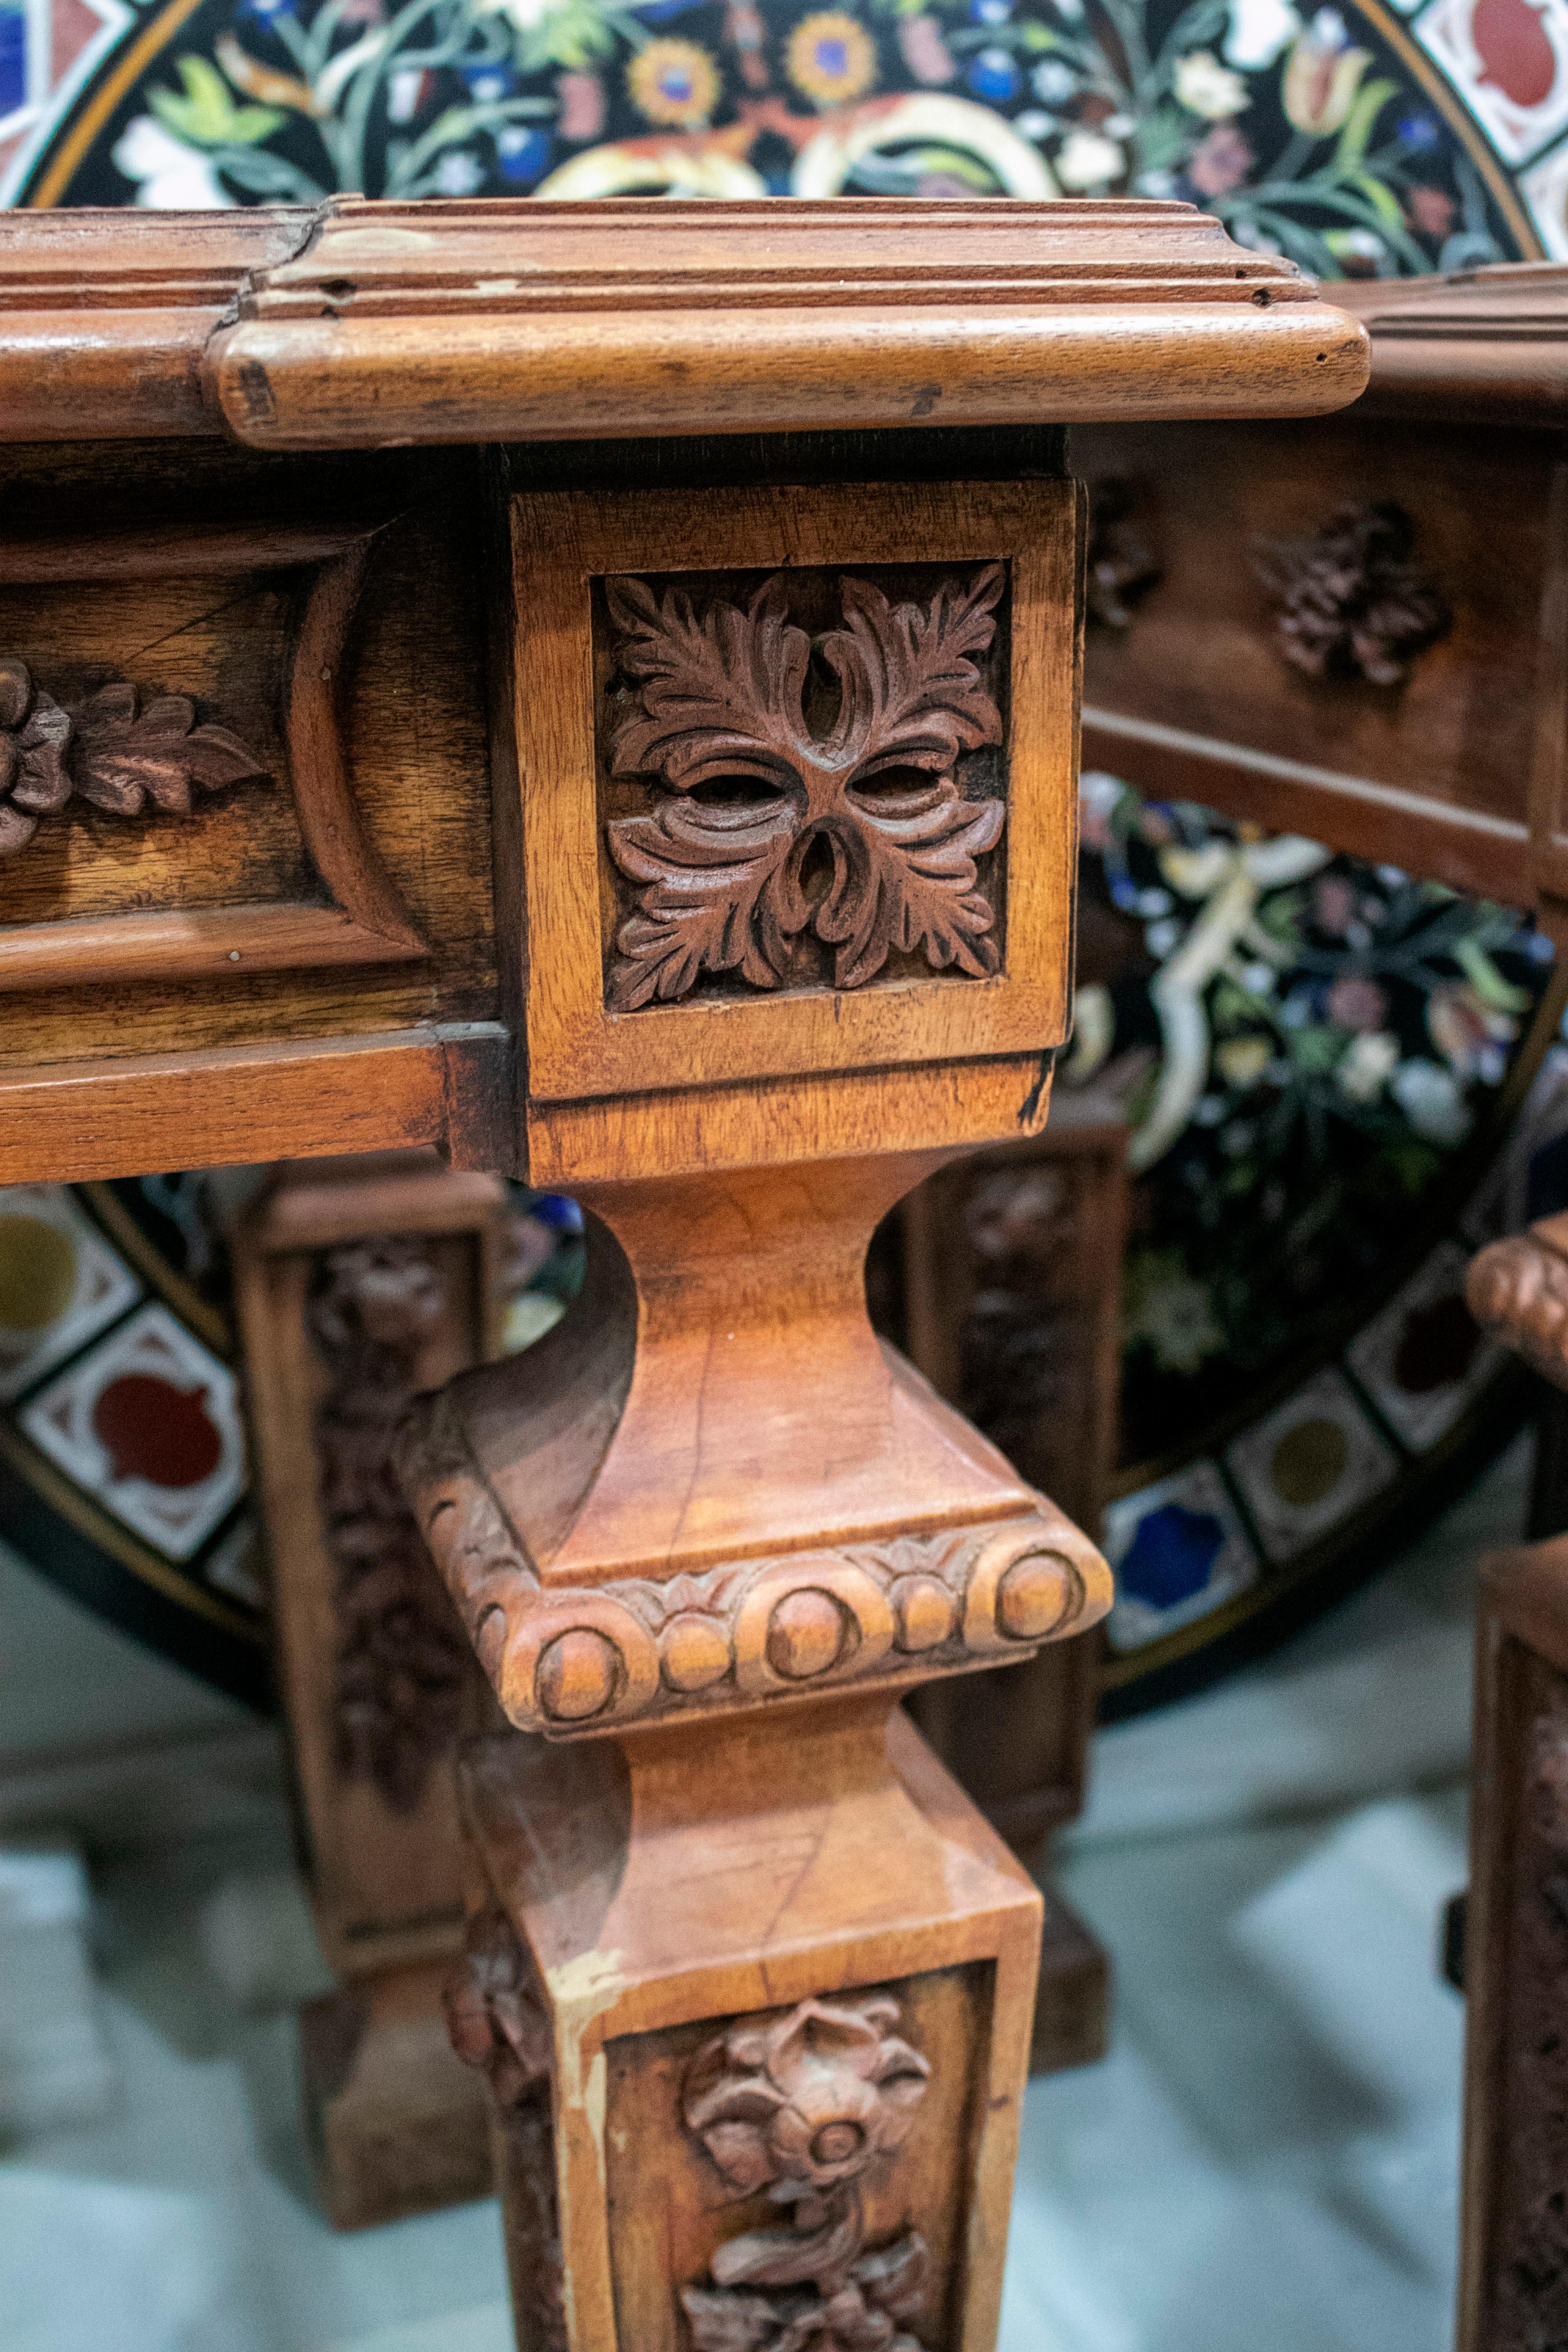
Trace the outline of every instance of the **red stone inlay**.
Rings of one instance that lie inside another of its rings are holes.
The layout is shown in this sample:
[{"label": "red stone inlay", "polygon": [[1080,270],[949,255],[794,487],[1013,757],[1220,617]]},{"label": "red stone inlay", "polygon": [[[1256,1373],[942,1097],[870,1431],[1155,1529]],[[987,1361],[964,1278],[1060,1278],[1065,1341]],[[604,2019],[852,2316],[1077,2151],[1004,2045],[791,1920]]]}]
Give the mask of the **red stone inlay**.
[{"label": "red stone inlay", "polygon": [[199,1384],[185,1391],[166,1378],[142,1373],[126,1373],[107,1383],[94,1405],[92,1420],[95,1433],[112,1459],[115,1477],[138,1476],[172,1490],[193,1487],[211,1475],[222,1459],[223,1441],[207,1411],[205,1389]]}]

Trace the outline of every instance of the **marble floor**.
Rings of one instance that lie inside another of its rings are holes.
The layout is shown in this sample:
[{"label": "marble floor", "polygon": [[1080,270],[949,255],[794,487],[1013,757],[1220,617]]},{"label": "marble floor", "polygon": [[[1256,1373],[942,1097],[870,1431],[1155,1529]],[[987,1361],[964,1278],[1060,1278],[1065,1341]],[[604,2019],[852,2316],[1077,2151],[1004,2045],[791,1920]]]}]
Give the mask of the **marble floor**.
[{"label": "marble floor", "polygon": [[[1206,1696],[1101,1736],[1092,1802],[1058,1858],[1061,1886],[1116,1954],[1114,2045],[1102,2066],[1032,2084],[1026,2106],[1002,2336],[1003,2352],[1445,2352],[1450,2331],[1462,2006],[1435,1971],[1438,1906],[1462,1882],[1471,1570],[1478,1551],[1519,1535],[1525,1464],[1518,1451],[1375,1585],[1277,1656]],[[335,2236],[314,2213],[295,2117],[288,2000],[310,1988],[316,1969],[279,1821],[107,1870],[95,1886],[98,2001],[119,2095],[104,2119],[23,2137],[0,2160],[0,2344],[5,2352],[510,2352],[497,2215],[486,2204],[351,2237]]]}]

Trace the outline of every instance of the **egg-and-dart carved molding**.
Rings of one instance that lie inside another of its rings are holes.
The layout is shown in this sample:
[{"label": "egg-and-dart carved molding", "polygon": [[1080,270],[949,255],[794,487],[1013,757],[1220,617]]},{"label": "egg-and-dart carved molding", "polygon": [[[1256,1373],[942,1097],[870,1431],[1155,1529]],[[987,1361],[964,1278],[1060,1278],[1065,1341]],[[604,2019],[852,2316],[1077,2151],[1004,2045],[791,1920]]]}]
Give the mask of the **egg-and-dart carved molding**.
[{"label": "egg-and-dart carved molding", "polygon": [[[961,753],[1003,740],[1002,717],[975,662],[991,646],[1006,573],[994,562],[940,582],[924,603],[892,605],[875,583],[846,574],[836,582],[843,625],[814,637],[790,619],[784,575],[771,575],[745,605],[620,576],[605,583],[619,673],[631,685],[631,709],[613,726],[609,765],[616,777],[658,777],[667,788],[651,811],[609,821],[608,852],[637,897],[617,929],[606,1003],[618,1013],[689,997],[703,976],[734,972],[754,989],[773,990],[797,978],[798,949],[810,935],[830,954],[832,986],[853,990],[878,976],[892,953],[922,953],[930,966],[983,979],[999,970],[994,907],[980,884],[976,860],[999,843],[1006,813],[1000,798],[968,799],[953,772]],[[814,667],[837,689],[837,711],[821,732],[806,716]],[[831,872],[819,896],[805,884],[806,862],[816,844],[826,848]],[[703,799],[703,787],[726,789],[724,799]]]},{"label": "egg-and-dart carved molding", "polygon": [[1357,677],[1382,688],[1404,684],[1412,660],[1448,631],[1451,613],[1432,573],[1411,560],[1415,527],[1406,509],[1394,501],[1349,502],[1337,509],[1315,534],[1296,540],[1256,540],[1252,549],[1253,569],[1279,602],[1273,638],[1283,659],[1312,678]]},{"label": "egg-and-dart carved molding", "polygon": [[829,1685],[917,1674],[922,1678],[1024,1654],[1037,1643],[1066,1634],[1109,1597],[1109,1570],[1087,1538],[1044,1498],[1027,1515],[689,1568],[662,1579],[624,1578],[590,1587],[550,1587],[537,1573],[488,1486],[465,1461],[463,1440],[437,1403],[428,1417],[406,1428],[398,1448],[398,1474],[416,1503],[426,1540],[510,1722],[528,1730],[591,1731],[692,1708],[731,1707]]},{"label": "egg-and-dart carved molding", "polygon": [[[196,577],[247,569],[305,573],[282,717],[294,806],[303,844],[331,903],[268,900],[0,926],[0,991],[178,978],[201,973],[385,963],[423,959],[428,952],[364,831],[344,772],[336,707],[345,645],[376,530],[304,524],[109,532],[93,541],[0,541],[0,581],[16,583]],[[55,814],[37,803],[53,791],[48,737],[57,738],[71,793],[126,814],[177,814],[194,793],[267,772],[229,729],[200,723],[186,697],[146,694],[121,679],[75,709],[39,696],[30,666],[13,660],[0,682],[1,764],[27,778],[27,793],[0,792],[0,826],[10,806],[28,816]]]}]

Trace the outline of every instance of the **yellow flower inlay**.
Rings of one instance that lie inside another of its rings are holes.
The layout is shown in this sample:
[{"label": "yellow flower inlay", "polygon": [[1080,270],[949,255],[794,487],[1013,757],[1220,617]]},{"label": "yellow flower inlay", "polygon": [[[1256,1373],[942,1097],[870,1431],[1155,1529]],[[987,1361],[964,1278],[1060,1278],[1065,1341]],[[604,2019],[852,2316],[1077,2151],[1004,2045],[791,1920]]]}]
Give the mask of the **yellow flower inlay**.
[{"label": "yellow flower inlay", "polygon": [[633,101],[647,120],[658,125],[692,130],[707,126],[720,98],[721,83],[717,68],[707,51],[694,43],[675,37],[651,40],[628,64],[626,81]]},{"label": "yellow flower inlay", "polygon": [[791,80],[805,95],[822,105],[844,104],[864,94],[876,81],[878,62],[875,44],[864,26],[847,12],[836,10],[815,13],[802,19],[792,33],[786,50],[786,67]]}]

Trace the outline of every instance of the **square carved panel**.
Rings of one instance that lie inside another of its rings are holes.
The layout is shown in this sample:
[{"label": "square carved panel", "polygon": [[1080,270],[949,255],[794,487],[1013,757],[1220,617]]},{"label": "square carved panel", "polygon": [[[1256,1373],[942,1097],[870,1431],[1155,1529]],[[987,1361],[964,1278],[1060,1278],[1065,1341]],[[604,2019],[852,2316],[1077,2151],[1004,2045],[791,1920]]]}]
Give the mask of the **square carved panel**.
[{"label": "square carved panel", "polygon": [[605,940],[605,1003],[615,1013],[690,1000],[812,987],[847,990],[942,973],[985,980],[1004,968],[1008,707],[1008,567],[1004,563],[799,568],[683,575],[614,575],[594,584],[598,812],[611,916]]},{"label": "square carved panel", "polygon": [[515,722],[521,823],[521,940],[530,1097],[546,1101],[731,1086],[753,1081],[1043,1052],[1062,1041],[1068,1014],[1076,804],[1079,499],[1067,480],[529,494],[514,499]]}]

